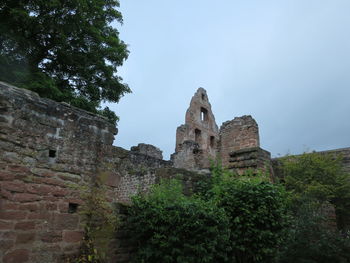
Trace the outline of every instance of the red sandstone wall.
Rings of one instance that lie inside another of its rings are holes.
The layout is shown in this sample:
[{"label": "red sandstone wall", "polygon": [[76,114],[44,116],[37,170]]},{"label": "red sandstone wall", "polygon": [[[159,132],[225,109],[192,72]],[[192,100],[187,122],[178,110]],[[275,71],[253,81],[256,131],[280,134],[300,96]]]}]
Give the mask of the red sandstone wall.
[{"label": "red sandstone wall", "polygon": [[[83,233],[80,224],[79,214],[69,209],[69,205],[81,204],[78,191],[70,186],[85,184],[87,178],[101,174],[107,176],[106,184],[110,187],[107,194],[111,202],[130,202],[130,196],[141,190],[146,191],[155,181],[155,172],[157,168],[169,166],[168,162],[136,152],[130,152],[112,145],[116,129],[103,118],[65,104],[59,103],[38,97],[35,93],[10,86],[0,82],[0,241],[0,262],[8,263],[35,262],[59,262],[63,255],[72,254],[78,251]],[[122,262],[126,257],[125,248],[117,245],[116,250],[111,252],[115,261]]]},{"label": "red sandstone wall", "polygon": [[241,117],[237,117],[230,121],[224,122],[220,128],[220,154],[223,166],[228,168],[230,161],[230,153],[234,151],[249,148],[258,147],[260,146],[259,137],[259,133],[258,126],[255,120],[250,116],[243,116]]},{"label": "red sandstone wall", "polygon": [[[219,138],[218,134],[218,130],[208,97],[205,89],[199,88],[191,99],[190,105],[186,113],[185,124],[178,127],[176,133],[176,143],[175,152],[172,157],[174,162],[174,166],[178,168],[193,169],[210,168],[210,159],[215,160],[218,152],[218,142]],[[196,130],[199,131],[199,135],[196,135]]]},{"label": "red sandstone wall", "polygon": [[0,189],[1,193],[0,214],[0,262],[56,262],[64,254],[74,253],[78,250],[82,236],[78,213],[69,211],[69,204],[81,204],[79,193],[71,188],[70,184],[80,185],[84,183],[84,177],[95,175],[97,161],[104,145],[111,145],[114,138],[115,128],[99,117],[63,104],[40,98],[34,93],[9,86],[0,83]]}]

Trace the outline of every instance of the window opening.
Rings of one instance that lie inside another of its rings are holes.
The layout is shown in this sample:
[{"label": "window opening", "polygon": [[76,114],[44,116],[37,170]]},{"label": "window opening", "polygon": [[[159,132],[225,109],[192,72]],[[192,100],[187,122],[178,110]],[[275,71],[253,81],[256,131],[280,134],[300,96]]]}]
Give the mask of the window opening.
[{"label": "window opening", "polygon": [[78,204],[74,203],[69,203],[68,209],[68,213],[76,213],[78,209]]},{"label": "window opening", "polygon": [[195,141],[196,143],[200,143],[201,141],[201,130],[197,129],[195,129]]},{"label": "window opening", "polygon": [[56,151],[54,150],[49,150],[49,157],[51,158],[55,158],[56,156]]},{"label": "window opening", "polygon": [[201,106],[201,111],[200,115],[201,121],[205,122],[203,121],[208,121],[208,113],[207,109],[206,109],[202,107]]},{"label": "window opening", "polygon": [[210,147],[213,148],[214,148],[215,144],[215,137],[214,136],[210,136]]}]

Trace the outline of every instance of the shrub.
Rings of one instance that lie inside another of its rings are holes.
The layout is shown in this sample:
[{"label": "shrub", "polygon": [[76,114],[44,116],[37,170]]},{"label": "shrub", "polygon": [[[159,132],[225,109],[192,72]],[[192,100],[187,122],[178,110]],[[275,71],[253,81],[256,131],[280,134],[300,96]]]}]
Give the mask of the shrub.
[{"label": "shrub", "polygon": [[287,223],[287,212],[286,208],[287,200],[285,192],[283,188],[258,177],[229,177],[227,176],[220,180],[214,185],[214,189],[218,206],[223,208],[230,221],[230,245],[232,249],[231,256],[231,260],[238,263],[255,262],[272,262],[276,255],[284,233]]},{"label": "shrub", "polygon": [[283,263],[305,262],[306,263],[327,263],[331,262],[342,263],[350,262],[350,232],[339,232],[327,226],[328,222],[327,218],[324,217],[320,205],[314,201],[304,200],[303,205],[298,210],[292,222],[286,239],[284,245],[281,250],[278,262]]},{"label": "shrub", "polygon": [[341,164],[341,156],[336,156],[329,154],[305,153],[299,156],[288,156],[282,159],[282,163],[281,168],[287,190],[292,191],[294,202],[296,207],[299,207],[305,198],[317,200],[317,202],[326,203],[331,203],[336,208],[337,222],[338,228],[342,229],[347,228],[350,221],[350,174],[343,172]]},{"label": "shrub", "polygon": [[183,195],[181,183],[174,180],[164,181],[159,185],[153,187],[150,194],[146,196],[140,195],[133,198],[133,205],[130,209],[127,223],[133,238],[138,247],[137,253],[134,259],[135,262],[163,262],[161,263],[172,262],[190,263],[195,262],[227,262],[227,255],[229,248],[228,244],[229,236],[228,220],[223,210],[219,208],[212,203],[193,197],[187,197]]}]

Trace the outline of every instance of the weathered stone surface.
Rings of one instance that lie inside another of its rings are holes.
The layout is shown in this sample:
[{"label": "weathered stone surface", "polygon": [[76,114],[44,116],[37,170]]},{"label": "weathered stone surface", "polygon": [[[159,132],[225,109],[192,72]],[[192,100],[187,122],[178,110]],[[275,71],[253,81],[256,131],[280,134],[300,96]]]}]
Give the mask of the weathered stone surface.
[{"label": "weathered stone surface", "polygon": [[223,166],[226,167],[230,166],[230,153],[236,151],[243,149],[258,147],[260,147],[258,126],[255,120],[249,115],[247,116],[237,117],[230,121],[224,122],[220,128],[220,154]]},{"label": "weathered stone surface", "polygon": [[[332,150],[324,151],[320,151],[316,153],[323,154],[329,154],[333,156],[335,157],[333,158],[341,157],[341,161],[343,170],[346,172],[350,173],[350,147],[346,147],[348,148],[343,148]],[[280,164],[281,166],[280,159],[285,157],[280,157],[278,158],[273,158],[272,161],[272,165],[274,170],[275,176],[280,178],[281,180],[283,176],[279,168]]]},{"label": "weathered stone surface", "polygon": [[17,230],[31,230],[35,229],[35,221],[24,221],[16,223],[15,228]]},{"label": "weathered stone surface", "polygon": [[62,231],[48,231],[41,233],[40,239],[42,242],[49,243],[56,243],[62,241]]},{"label": "weathered stone surface", "polygon": [[63,241],[70,243],[74,243],[82,241],[83,236],[83,232],[81,231],[63,231]]},{"label": "weathered stone surface", "polygon": [[17,249],[4,255],[3,260],[4,263],[21,263],[28,262],[29,258],[29,251],[26,249]]},{"label": "weathered stone surface", "polygon": [[216,124],[206,92],[203,88],[199,88],[192,98],[189,108],[186,113],[186,123],[177,128],[175,153],[171,156],[175,167],[196,170],[204,169],[210,167],[210,160],[214,160],[220,157],[223,167],[233,167],[230,163],[230,152],[237,151],[243,149],[260,147],[258,126],[255,120],[250,116],[237,117],[230,121],[224,122],[219,131]]},{"label": "weathered stone surface", "polygon": [[35,233],[31,232],[33,233],[18,233],[16,239],[16,244],[25,244],[33,242],[35,238]]},{"label": "weathered stone surface", "polygon": [[217,125],[214,118],[206,91],[202,88],[199,88],[192,98],[188,109],[186,113],[185,124],[178,127],[176,133],[176,142],[175,153],[171,156],[174,163],[174,167],[179,168],[193,169],[210,168],[210,159],[216,159],[217,151],[217,145],[219,138],[219,133]]},{"label": "weathered stone surface", "polygon": [[117,129],[104,118],[70,106],[64,103],[59,103],[40,97],[35,93],[8,85],[0,82],[0,193],[1,197],[0,222],[0,261],[22,260],[24,252],[20,249],[25,248],[28,262],[54,262],[65,253],[77,253],[79,246],[79,241],[82,235],[79,215],[75,213],[70,213],[68,208],[70,203],[81,205],[79,186],[85,185],[90,177],[99,176],[104,180],[108,188],[106,194],[112,202],[130,202],[130,196],[141,190],[146,192],[156,180],[156,170],[163,167],[169,167],[173,164],[168,161],[163,161],[161,151],[153,146],[141,144],[131,151],[112,146]]},{"label": "weathered stone surface", "polygon": [[137,153],[142,154],[158,159],[163,159],[162,151],[158,148],[152,145],[148,144],[141,143],[136,146],[131,147],[130,151]]},{"label": "weathered stone surface", "polygon": [[271,156],[269,152],[264,150],[259,147],[254,147],[250,148],[245,148],[232,152],[228,155],[230,156],[228,168],[240,174],[247,170],[252,170],[250,171],[255,172],[258,170],[269,172],[272,177]]},{"label": "weathered stone surface", "polygon": [[[91,177],[101,177],[107,186],[106,195],[111,202],[129,204],[131,196],[141,191],[146,193],[152,185],[159,182],[161,178],[179,178],[183,183],[186,194],[191,194],[196,188],[196,182],[206,176],[209,160],[221,156],[230,168],[238,170],[261,166],[269,157],[269,153],[259,148],[258,128],[255,121],[248,115],[223,124],[219,134],[205,90],[200,88],[192,99],[190,107],[187,112],[185,124],[179,127],[177,131],[176,153],[172,156],[174,162],[162,160],[161,150],[153,146],[141,144],[129,151],[112,145],[117,129],[102,117],[70,106],[65,103],[60,103],[39,97],[36,93],[11,86],[0,82],[0,262],[55,262],[66,254],[75,254],[78,250],[82,232],[79,214],[68,209],[70,204],[82,205],[79,189],[88,182]],[[128,262],[133,249],[125,235],[116,235],[116,249],[110,253],[119,262]],[[344,165],[350,171],[350,148],[341,150],[344,155]],[[189,171],[173,167],[193,170]]]}]

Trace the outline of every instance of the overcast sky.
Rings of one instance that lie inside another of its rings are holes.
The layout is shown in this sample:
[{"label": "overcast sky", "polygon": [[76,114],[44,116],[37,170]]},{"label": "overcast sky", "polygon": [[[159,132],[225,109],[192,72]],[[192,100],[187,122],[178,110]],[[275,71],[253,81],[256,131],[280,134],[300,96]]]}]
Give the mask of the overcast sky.
[{"label": "overcast sky", "polygon": [[117,25],[121,38],[129,45],[130,57],[120,69],[119,73],[134,92],[122,98],[119,104],[110,104],[111,108],[120,116],[119,131],[114,144],[127,149],[141,142],[155,145],[162,150],[165,160],[174,152],[176,127],[183,123],[190,100],[198,87],[205,87],[218,125],[237,116],[252,115],[259,124],[261,147],[271,152],[273,156],[298,153],[311,150],[326,150],[350,146],[350,0],[215,0],[121,0],[121,11],[124,18],[123,26]]}]

